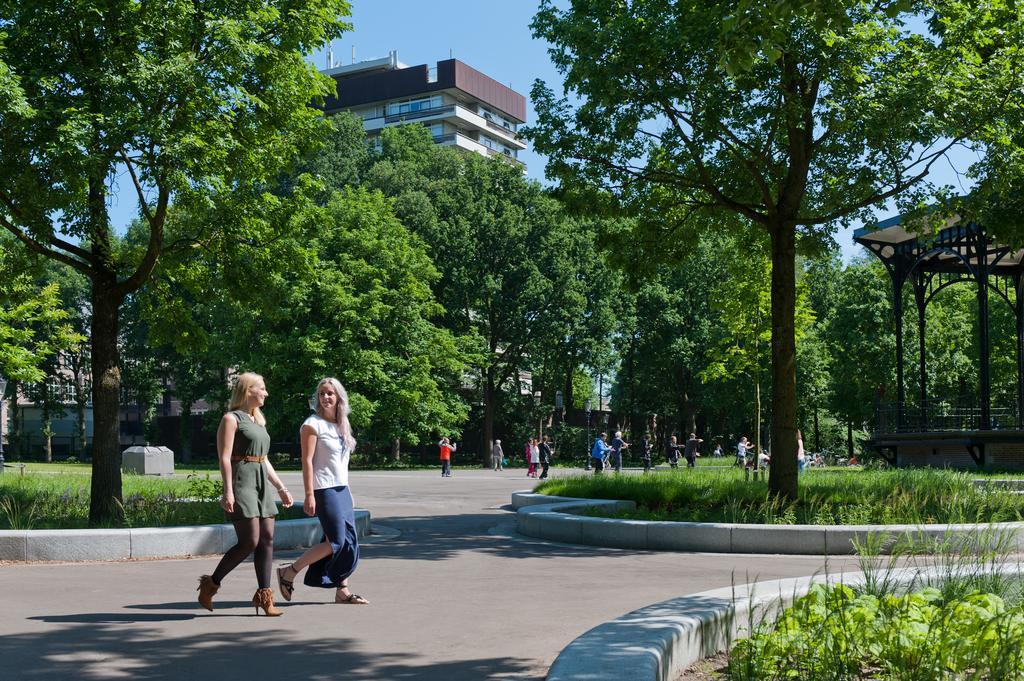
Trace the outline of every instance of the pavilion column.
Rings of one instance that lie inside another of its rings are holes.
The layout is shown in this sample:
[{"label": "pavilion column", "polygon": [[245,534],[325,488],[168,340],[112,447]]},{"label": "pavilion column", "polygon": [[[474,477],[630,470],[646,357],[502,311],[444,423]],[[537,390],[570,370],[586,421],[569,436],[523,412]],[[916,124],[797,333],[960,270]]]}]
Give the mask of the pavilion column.
[{"label": "pavilion column", "polygon": [[902,267],[898,266],[892,275],[893,285],[893,307],[896,326],[896,372],[897,392],[896,425],[897,430],[902,429],[906,397],[905,393],[904,376],[903,322],[903,303],[902,294],[903,276]]},{"label": "pavilion column", "polygon": [[916,271],[914,279],[914,287],[915,299],[918,315],[918,323],[917,327],[919,351],[919,405],[921,422],[920,427],[927,429],[928,414],[927,403],[926,340],[926,319],[927,293],[926,284],[927,278],[922,272]]},{"label": "pavilion column", "polygon": [[1017,390],[1017,406],[1016,429],[1024,428],[1024,284],[1021,273],[1017,273],[1014,278],[1015,290],[1015,307],[1014,305],[1016,329],[1017,369],[1018,373]]},{"label": "pavilion column", "polygon": [[977,266],[977,280],[978,288],[977,292],[979,333],[979,391],[981,416],[979,430],[990,430],[991,426],[990,344],[989,333],[988,288],[987,238],[981,230],[977,229],[975,235],[975,251]]}]

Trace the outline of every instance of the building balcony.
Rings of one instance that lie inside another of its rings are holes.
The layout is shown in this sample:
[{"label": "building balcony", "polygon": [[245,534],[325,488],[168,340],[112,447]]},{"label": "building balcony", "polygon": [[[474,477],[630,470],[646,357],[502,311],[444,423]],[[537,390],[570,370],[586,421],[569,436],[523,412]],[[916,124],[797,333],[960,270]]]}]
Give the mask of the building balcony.
[{"label": "building balcony", "polygon": [[509,154],[494,150],[479,142],[461,133],[457,132],[433,137],[435,143],[441,146],[453,146],[482,155],[490,157],[498,157],[519,167],[525,168],[525,164]]},{"label": "building balcony", "polygon": [[369,132],[376,132],[388,126],[411,122],[428,123],[444,121],[459,122],[461,126],[492,135],[503,143],[517,150],[523,150],[527,148],[526,144],[518,138],[515,132],[493,122],[458,104],[451,104],[443,106],[403,113],[364,119],[364,131]]}]

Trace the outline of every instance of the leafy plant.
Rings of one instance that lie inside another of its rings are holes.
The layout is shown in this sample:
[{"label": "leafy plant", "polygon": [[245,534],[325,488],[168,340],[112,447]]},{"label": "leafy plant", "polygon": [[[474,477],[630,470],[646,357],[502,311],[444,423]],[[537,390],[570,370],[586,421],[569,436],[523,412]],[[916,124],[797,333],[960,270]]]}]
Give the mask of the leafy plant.
[{"label": "leafy plant", "polygon": [[651,520],[785,524],[932,524],[974,522],[1006,522],[1024,520],[1024,496],[997,486],[975,484],[974,476],[963,472],[929,469],[920,470],[812,471],[805,474],[797,501],[789,502],[769,493],[768,484],[763,481],[747,481],[740,469],[699,467],[690,471],[665,472],[644,476],[578,476],[548,480],[536,488],[537,492],[559,496],[632,500],[638,505],[635,511],[614,512],[615,517]]}]

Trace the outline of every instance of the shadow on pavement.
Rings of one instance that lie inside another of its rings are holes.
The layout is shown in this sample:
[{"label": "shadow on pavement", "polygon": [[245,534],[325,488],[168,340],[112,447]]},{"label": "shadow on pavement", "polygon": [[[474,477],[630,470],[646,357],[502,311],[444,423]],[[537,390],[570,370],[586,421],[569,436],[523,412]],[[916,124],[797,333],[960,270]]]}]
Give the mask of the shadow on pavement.
[{"label": "shadow on pavement", "polygon": [[510,514],[473,514],[391,517],[374,518],[375,523],[401,531],[401,536],[366,545],[366,555],[376,558],[388,558],[426,560],[445,560],[460,552],[478,552],[506,558],[541,558],[588,557],[597,553],[620,552],[616,549],[555,543],[522,535],[506,536],[487,533],[490,529],[502,524],[515,525],[515,515]]},{"label": "shadow on pavement", "polygon": [[[128,678],[135,680],[216,678],[220,681],[293,678],[313,680],[332,679],[423,681],[465,681],[485,679],[527,679],[528,661],[509,658],[487,658],[436,664],[419,663],[415,657],[399,651],[392,654],[371,656],[360,652],[354,640],[343,635],[340,623],[335,631],[321,631],[320,641],[297,640],[281,620],[268,622],[268,630],[256,632],[199,632],[185,637],[169,638],[164,631],[143,627],[124,627],[118,614],[99,614],[32,618],[73,625],[45,632],[7,635],[0,640],[0,658],[7,669],[18,669],[18,679],[95,679]],[[152,615],[161,620],[175,615]]]}]

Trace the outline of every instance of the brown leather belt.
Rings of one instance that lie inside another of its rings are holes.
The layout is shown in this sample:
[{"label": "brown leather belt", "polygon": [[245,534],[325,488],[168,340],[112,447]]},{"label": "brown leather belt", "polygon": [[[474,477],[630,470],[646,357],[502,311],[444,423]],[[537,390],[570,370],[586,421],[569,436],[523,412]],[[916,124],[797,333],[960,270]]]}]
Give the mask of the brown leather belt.
[{"label": "brown leather belt", "polygon": [[264,456],[232,456],[231,459],[232,462],[239,462],[243,461],[255,463],[261,463],[267,458]]}]

